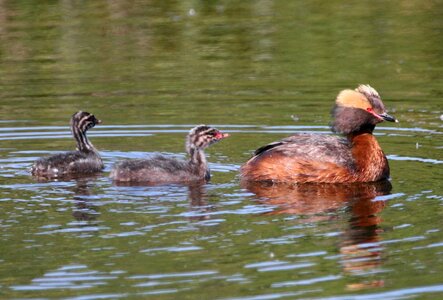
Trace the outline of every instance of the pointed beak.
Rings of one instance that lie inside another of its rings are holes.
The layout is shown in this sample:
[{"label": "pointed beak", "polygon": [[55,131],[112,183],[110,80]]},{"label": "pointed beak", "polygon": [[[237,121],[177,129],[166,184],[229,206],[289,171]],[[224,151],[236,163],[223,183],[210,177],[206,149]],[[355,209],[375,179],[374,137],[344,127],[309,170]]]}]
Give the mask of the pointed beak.
[{"label": "pointed beak", "polygon": [[398,123],[399,121],[394,117],[386,113],[381,114],[377,115],[384,120],[386,121]]},{"label": "pointed beak", "polygon": [[218,132],[215,136],[215,138],[219,140],[229,137],[230,135],[227,133]]}]

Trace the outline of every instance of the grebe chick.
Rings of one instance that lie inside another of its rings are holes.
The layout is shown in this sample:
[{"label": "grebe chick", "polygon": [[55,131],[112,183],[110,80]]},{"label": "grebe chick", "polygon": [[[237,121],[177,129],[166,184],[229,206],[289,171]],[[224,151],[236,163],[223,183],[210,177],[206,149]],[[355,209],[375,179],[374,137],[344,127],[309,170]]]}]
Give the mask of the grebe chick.
[{"label": "grebe chick", "polygon": [[32,175],[40,177],[52,177],[67,176],[77,174],[88,174],[101,171],[104,167],[102,160],[98,152],[86,136],[86,132],[97,124],[102,123],[94,115],[87,112],[79,111],[72,116],[70,123],[71,131],[77,143],[77,150],[53,155],[48,157],[41,158],[36,161],[31,168]]},{"label": "grebe chick", "polygon": [[205,125],[200,125],[190,130],[186,138],[186,149],[189,159],[185,161],[176,159],[158,154],[149,159],[140,159],[126,160],[119,163],[112,170],[110,176],[115,182],[142,182],[158,184],[159,183],[181,183],[201,181],[209,181],[210,177],[210,173],[204,152],[204,149],[216,142],[229,136],[227,133],[223,133],[216,129]]},{"label": "grebe chick", "polygon": [[395,118],[387,114],[378,92],[369,85],[360,85],[354,90],[344,90],[339,93],[336,99],[334,108],[332,112],[334,119],[332,125],[333,132],[341,134],[346,137],[318,135],[320,134],[297,134],[262,147],[255,151],[254,156],[241,167],[242,180],[253,181],[287,182],[298,183],[312,182],[321,183],[368,182],[377,181],[389,178],[389,167],[388,162],[381,148],[372,133],[376,125],[383,121],[398,122]]}]

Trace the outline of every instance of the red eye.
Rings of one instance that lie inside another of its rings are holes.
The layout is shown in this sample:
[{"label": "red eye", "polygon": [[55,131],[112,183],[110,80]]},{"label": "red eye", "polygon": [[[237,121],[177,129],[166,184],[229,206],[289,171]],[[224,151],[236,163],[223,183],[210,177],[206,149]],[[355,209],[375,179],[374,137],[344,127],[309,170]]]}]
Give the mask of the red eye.
[{"label": "red eye", "polygon": [[370,108],[365,109],[369,112],[373,112],[373,109],[369,107]]}]

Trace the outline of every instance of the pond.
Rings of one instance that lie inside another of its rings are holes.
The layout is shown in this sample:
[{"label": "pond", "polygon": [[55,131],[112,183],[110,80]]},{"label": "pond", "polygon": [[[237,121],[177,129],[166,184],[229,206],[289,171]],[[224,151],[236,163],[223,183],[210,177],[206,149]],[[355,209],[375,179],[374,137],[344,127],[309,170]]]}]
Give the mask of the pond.
[{"label": "pond", "polygon": [[[437,299],[443,297],[443,130],[443,63],[442,56],[443,4],[438,1],[241,1],[44,1],[5,1],[0,1],[0,113],[0,299],[334,299]],[[329,134],[330,111],[338,91],[353,87],[366,82],[377,89],[390,113],[401,122],[380,124],[374,133],[390,161],[391,181],[365,184],[280,186],[239,184],[239,168],[258,147],[299,132]],[[210,124],[231,135],[206,151],[213,179],[205,185],[118,186],[107,177],[114,163],[126,158],[141,158],[157,152],[184,158],[184,140],[189,129],[198,124]],[[65,180],[42,181],[32,177],[28,169],[38,157],[74,149],[75,144],[69,131],[69,117],[78,110],[90,111],[103,121],[88,133],[103,158],[106,170],[96,176]]]}]

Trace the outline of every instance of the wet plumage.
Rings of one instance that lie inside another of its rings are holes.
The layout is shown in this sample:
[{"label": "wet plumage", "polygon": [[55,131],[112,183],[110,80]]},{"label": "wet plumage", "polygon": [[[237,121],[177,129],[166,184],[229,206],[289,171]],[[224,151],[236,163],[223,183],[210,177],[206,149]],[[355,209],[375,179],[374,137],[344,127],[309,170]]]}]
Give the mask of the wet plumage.
[{"label": "wet plumage", "polygon": [[104,166],[101,158],[98,152],[86,136],[86,132],[91,128],[100,123],[101,121],[95,118],[95,116],[87,112],[79,111],[72,116],[70,126],[71,124],[71,131],[77,143],[77,150],[61,153],[46,157],[41,158],[36,161],[31,168],[32,175],[39,177],[56,177],[79,174],[89,174],[101,171]]},{"label": "wet plumage", "polygon": [[360,85],[356,90],[344,90],[338,94],[333,112],[334,120],[332,124],[332,131],[344,135],[344,137],[313,134],[297,134],[262,147],[255,151],[254,156],[241,167],[241,175],[244,181],[296,182],[298,183],[311,182],[337,183],[342,182],[368,182],[381,180],[389,177],[389,167],[386,157],[372,133],[376,124],[384,120],[393,122],[397,120],[388,115],[378,93],[368,85]]},{"label": "wet plumage", "polygon": [[186,149],[189,159],[187,160],[178,160],[174,158],[158,154],[151,158],[147,159],[140,159],[126,160],[119,163],[112,170],[110,176],[115,182],[136,182],[159,183],[167,183],[203,181],[208,181],[210,178],[210,173],[204,152],[204,149],[216,142],[228,136],[228,134],[222,133],[216,129],[205,125],[201,125],[192,129],[187,136],[186,141]]}]

